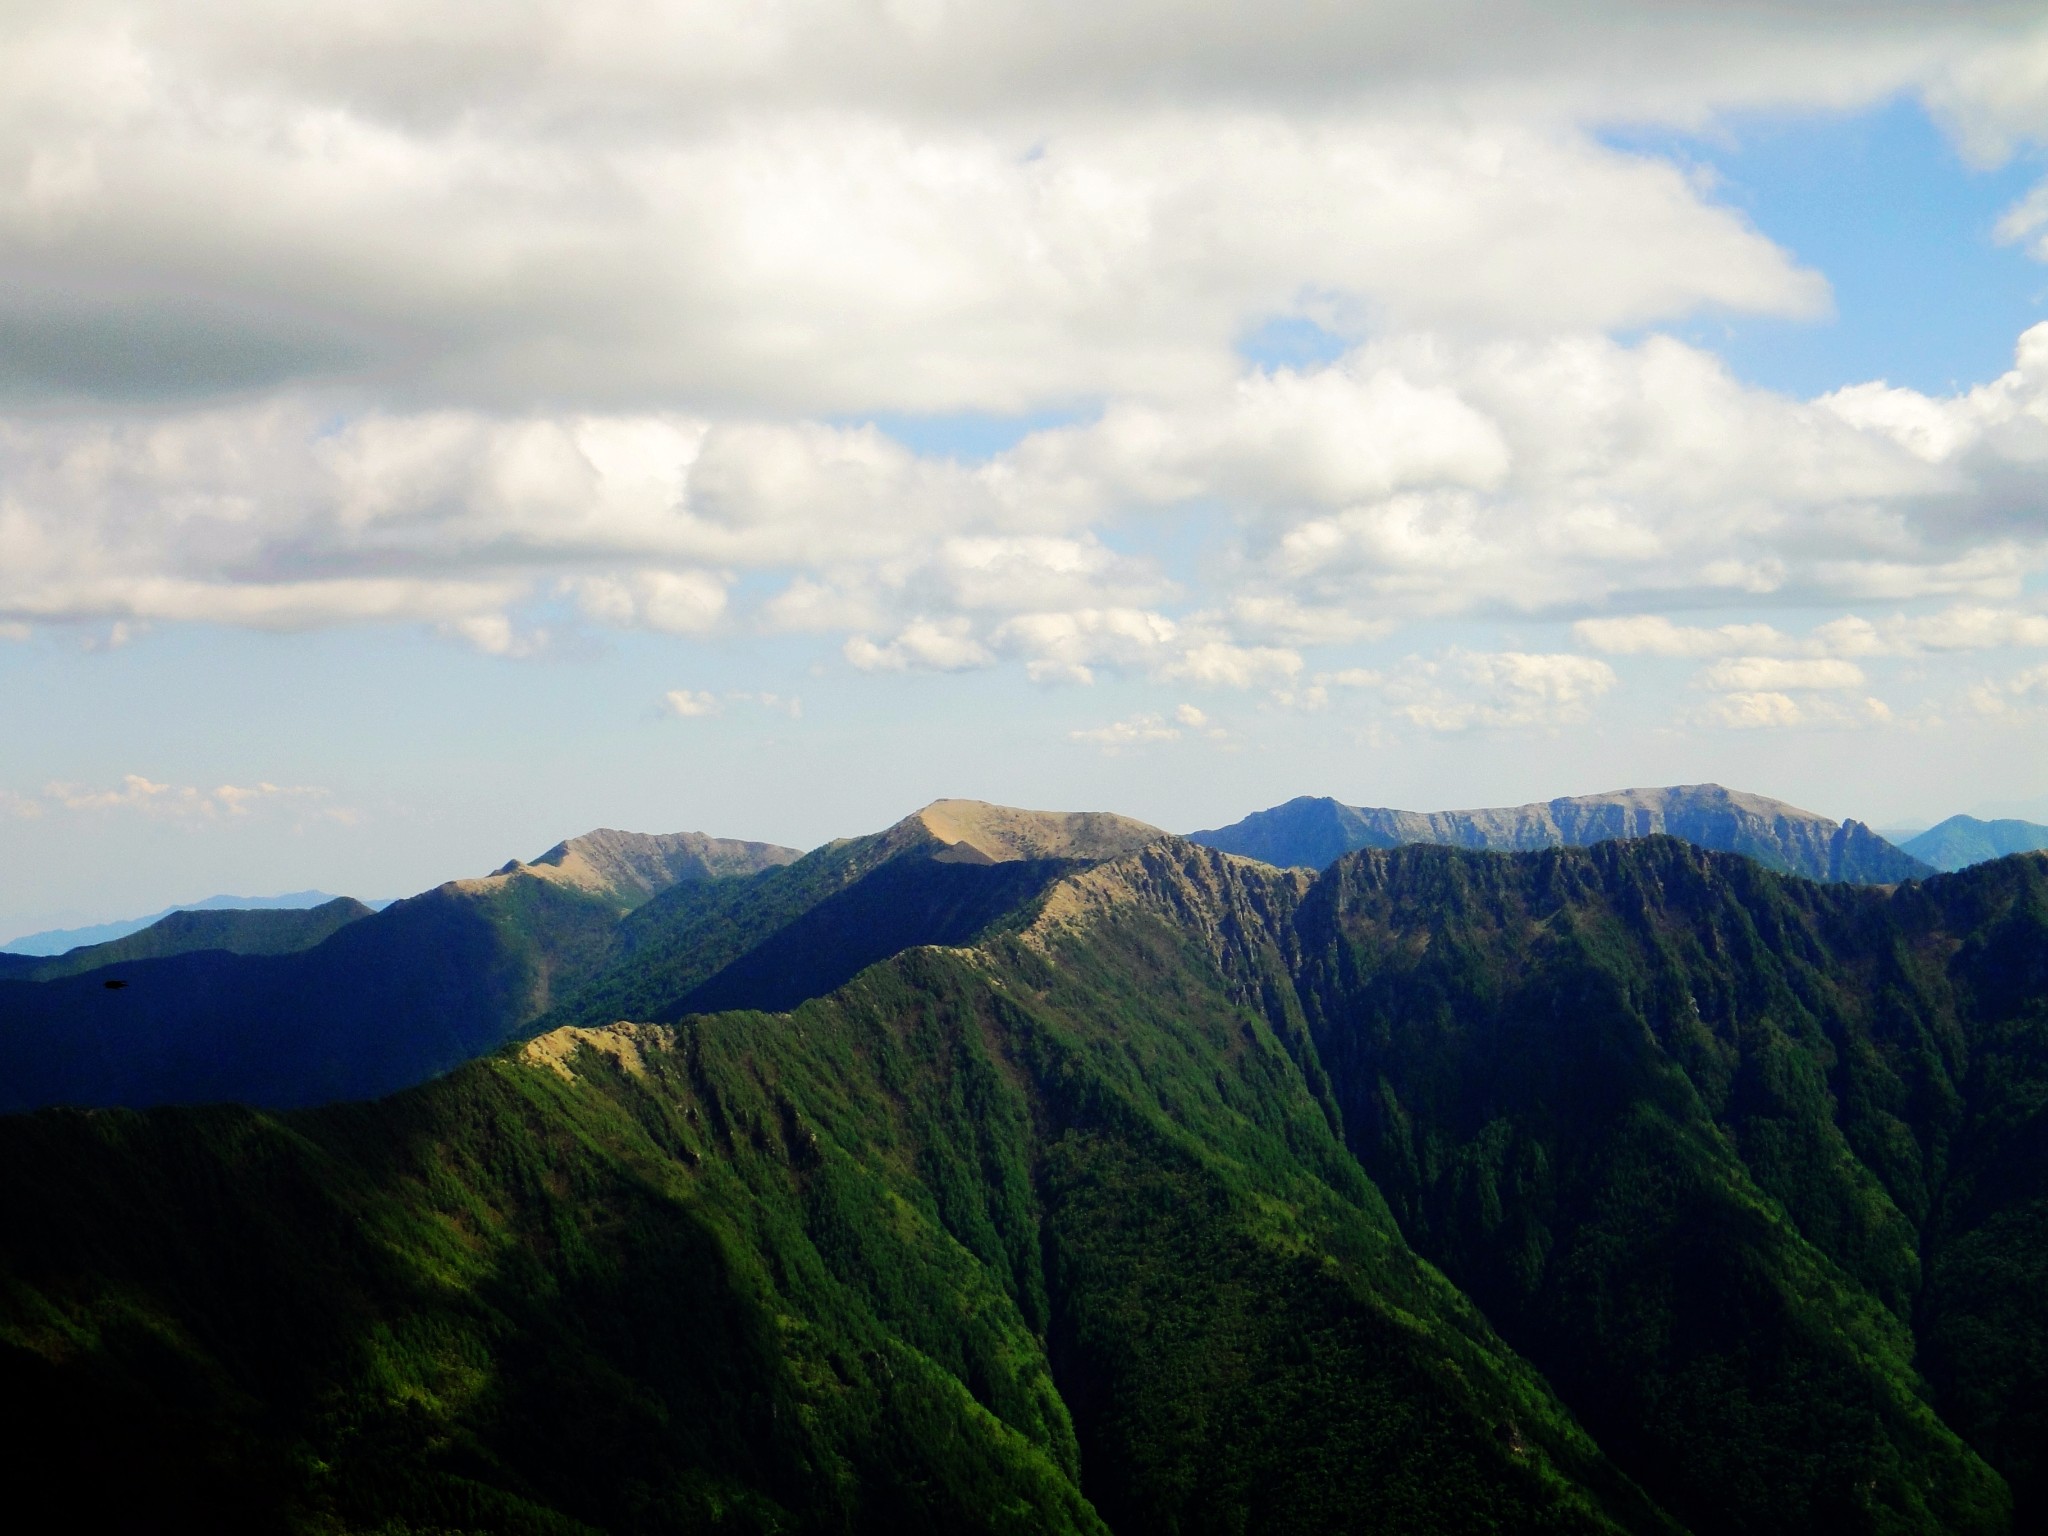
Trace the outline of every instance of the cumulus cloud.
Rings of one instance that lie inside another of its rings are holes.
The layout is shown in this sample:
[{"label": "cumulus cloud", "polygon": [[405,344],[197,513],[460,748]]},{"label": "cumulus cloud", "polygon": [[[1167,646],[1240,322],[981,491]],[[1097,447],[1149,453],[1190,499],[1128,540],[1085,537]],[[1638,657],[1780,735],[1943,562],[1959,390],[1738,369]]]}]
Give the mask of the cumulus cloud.
[{"label": "cumulus cloud", "polygon": [[1755,656],[1862,657],[1902,657],[1938,653],[2048,645],[2048,615],[2025,610],[1977,605],[1961,605],[1919,615],[1892,614],[1874,621],[1852,613],[1821,624],[1804,636],[1790,635],[1768,624],[1679,625],[1666,616],[1650,614],[1576,621],[1572,628],[1575,639],[1604,654],[1670,657],[1703,657],[1743,653]]},{"label": "cumulus cloud", "polygon": [[[225,784],[210,789],[154,781],[143,775],[129,773],[113,786],[101,787],[63,782],[48,783],[39,797],[30,798],[10,793],[8,799],[18,815],[41,815],[46,809],[89,814],[136,813],[155,818],[194,822],[207,822],[247,817],[263,809],[326,800],[330,791],[317,786],[280,786],[266,781],[244,786]],[[332,819],[352,819],[358,814],[344,807],[322,806],[319,813]]]},{"label": "cumulus cloud", "polygon": [[720,703],[716,695],[710,692],[679,689],[669,691],[663,695],[662,706],[666,713],[679,718],[696,718],[719,713]]},{"label": "cumulus cloud", "polygon": [[2048,665],[2029,669],[2004,680],[1986,679],[1971,686],[1966,695],[1967,701],[1977,713],[1989,716],[2007,716],[2032,712],[2048,704]]},{"label": "cumulus cloud", "polygon": [[624,576],[587,576],[571,578],[564,584],[587,616],[616,628],[643,628],[671,634],[700,634],[715,625],[727,606],[726,586],[718,577],[706,572],[651,570]]},{"label": "cumulus cloud", "polygon": [[1700,686],[1714,690],[1758,696],[1776,696],[1781,690],[1838,690],[1862,688],[1867,680],[1860,666],[1838,659],[1788,659],[1776,657],[1747,656],[1724,659],[1703,670],[1696,678]]},{"label": "cumulus cloud", "polygon": [[1775,690],[1722,693],[1690,717],[1693,724],[1722,729],[1745,730],[1801,728],[1853,729],[1887,725],[1894,719],[1894,712],[1883,700],[1868,696],[1853,700],[1830,694],[1809,692],[1794,696]]},{"label": "cumulus cloud", "polygon": [[1378,684],[1397,712],[1424,729],[1449,733],[1478,728],[1545,728],[1580,723],[1589,718],[1593,702],[1617,685],[1617,677],[1608,663],[1581,655],[1513,652],[1479,653],[1454,650],[1436,661],[1413,657]]},{"label": "cumulus cloud", "polygon": [[846,660],[862,671],[962,671],[990,665],[995,657],[972,635],[968,621],[960,617],[941,620],[921,619],[909,625],[888,643],[879,645],[861,634],[849,638],[843,647]]},{"label": "cumulus cloud", "polygon": [[[1615,117],[1697,125],[1732,107],[1850,107],[1917,89],[1982,159],[2048,133],[2048,34],[1993,7],[1653,4],[1313,7],[960,4],[763,7],[544,0],[488,22],[449,0],[314,16],[231,3],[14,9],[0,21],[0,266],[0,636],[37,624],[426,625],[491,655],[532,655],[582,625],[686,637],[768,630],[819,633],[864,671],[945,672],[1012,663],[1040,682],[1091,683],[1106,669],[1170,684],[1271,691],[1303,708],[1328,698],[1302,651],[1380,639],[1416,619],[1645,610],[1583,621],[1577,638],[1602,654],[1811,662],[2043,644],[2021,594],[2048,562],[2037,487],[2048,460],[2048,326],[2027,333],[2008,374],[1947,398],[1863,382],[1809,402],[1742,385],[1715,357],[1655,329],[1696,312],[1818,315],[1828,288],[1678,164],[1603,139]],[[1613,676],[1470,660],[1440,662],[1402,707],[1452,727],[1567,718]],[[1032,413],[1057,421],[981,462],[912,450],[872,423],[908,413]],[[1656,611],[1740,600],[1759,606],[1951,605],[1947,614],[1848,615],[1799,636],[1767,622],[1686,626]],[[1326,363],[1250,367],[1240,344],[1273,320],[1316,328]],[[2037,194],[2006,214],[2001,237],[2039,245],[2048,207]]]},{"label": "cumulus cloud", "polygon": [[1116,607],[1022,614],[1003,623],[994,634],[997,645],[1022,658],[1033,681],[1092,684],[1098,666],[1129,668],[1160,664],[1181,634],[1181,627],[1163,614],[1132,608]]},{"label": "cumulus cloud", "polygon": [[1071,740],[1098,746],[1108,755],[1115,755],[1124,750],[1149,744],[1179,740],[1183,733],[1179,725],[1169,723],[1157,714],[1145,713],[1100,727],[1074,730],[1068,733]]},{"label": "cumulus cloud", "polygon": [[1800,705],[1788,695],[1777,692],[1746,692],[1729,694],[1713,702],[1705,712],[1704,718],[1710,723],[1731,729],[1761,729],[1795,726],[1807,718]]},{"label": "cumulus cloud", "polygon": [[1625,617],[1580,620],[1573,625],[1573,634],[1582,643],[1607,654],[1676,657],[1712,656],[1740,651],[1776,653],[1792,647],[1796,643],[1769,624],[1733,624],[1711,627],[1679,625],[1664,615],[1644,614]]}]

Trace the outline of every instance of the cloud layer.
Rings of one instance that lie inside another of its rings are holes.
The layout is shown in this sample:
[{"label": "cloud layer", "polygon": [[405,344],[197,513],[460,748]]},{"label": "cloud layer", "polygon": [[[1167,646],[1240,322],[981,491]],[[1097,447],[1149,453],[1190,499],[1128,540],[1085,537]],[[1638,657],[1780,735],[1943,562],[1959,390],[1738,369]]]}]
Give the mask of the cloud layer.
[{"label": "cloud layer", "polygon": [[[1723,724],[1787,723],[1850,704],[1871,659],[2040,645],[2047,623],[2027,585],[2047,564],[2048,326],[2026,333],[2005,376],[1943,399],[1868,381],[1807,402],[1752,388],[1660,328],[1699,312],[1817,316],[1829,288],[1677,164],[1615,148],[1599,130],[1621,120],[1701,125],[1727,109],[1851,107],[1912,90],[1985,162],[2048,137],[2048,33],[2002,6],[1487,5],[1321,7],[1024,5],[946,0],[770,6],[374,4],[292,16],[254,2],[201,8],[96,4],[0,12],[0,272],[0,638],[72,623],[420,624],[507,659],[544,653],[564,632],[815,633],[848,666],[881,673],[1015,666],[1049,686],[1131,675],[1166,687],[1329,697],[1314,655],[1438,620],[1575,619],[1583,654],[1449,646],[1382,670],[1374,695],[1422,729],[1545,727],[1585,719],[1618,681],[1608,657],[1692,657]],[[995,414],[1040,424],[986,460],[915,452],[871,422]],[[2048,193],[2010,210],[2000,235],[2048,255]],[[1686,615],[1713,605],[1832,614],[1798,635],[1778,617],[1700,625]],[[1260,337],[1307,338],[1291,367],[1260,360]],[[709,715],[720,700],[678,689],[666,710]]]}]

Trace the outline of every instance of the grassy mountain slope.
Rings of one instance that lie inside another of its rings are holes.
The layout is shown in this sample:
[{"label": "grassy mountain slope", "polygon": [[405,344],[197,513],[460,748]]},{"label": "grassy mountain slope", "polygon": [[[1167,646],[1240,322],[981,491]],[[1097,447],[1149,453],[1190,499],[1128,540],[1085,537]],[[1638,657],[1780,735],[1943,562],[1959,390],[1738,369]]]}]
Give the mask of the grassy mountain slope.
[{"label": "grassy mountain slope", "polygon": [[1854,820],[1840,824],[1774,800],[1709,784],[1656,789],[1632,789],[1506,808],[1428,813],[1347,806],[1333,800],[1303,797],[1246,818],[1230,827],[1190,834],[1193,841],[1278,865],[1323,869],[1346,852],[1362,848],[1385,849],[1420,843],[1499,851],[1522,851],[1668,833],[1702,847],[1743,854],[1772,869],[1818,880],[1881,884],[1922,877],[1934,871]]},{"label": "grassy mountain slope", "polygon": [[1900,844],[1904,851],[1940,870],[1952,872],[1986,861],[2014,854],[2048,849],[2048,826],[2017,819],[1984,820],[1957,814]]},{"label": "grassy mountain slope", "polygon": [[[2002,1529],[2007,1493],[1955,1430],[2012,1479],[2024,1524],[2042,1518],[2036,1429],[2042,1383],[2041,1226],[2033,1161],[2004,1155],[2037,1136],[2041,998],[2048,995],[2048,867],[2038,862],[1881,893],[1783,880],[1748,863],[1660,839],[1512,859],[1474,859],[1431,848],[1349,856],[1306,897],[1300,923],[1310,1035],[1355,1150],[1411,1237],[1550,1378],[1618,1462],[1697,1531]],[[2015,1353],[2001,1373],[1981,1361],[1993,1319]],[[1915,1355],[1922,1349],[1949,1428],[1932,1411]],[[1980,1053],[2003,1038],[2028,1065],[1995,1064]],[[1998,881],[2009,886],[1995,912],[1981,898]],[[1974,1166],[1999,1189],[1957,1179]]]},{"label": "grassy mountain slope", "polygon": [[368,906],[345,896],[307,909],[224,909],[177,911],[132,934],[104,943],[76,948],[65,954],[5,973],[28,980],[44,981],[135,961],[209,950],[251,955],[292,953],[314,947],[349,923],[374,915]]},{"label": "grassy mountain slope", "polygon": [[1670,1529],[1461,1297],[1410,1252],[1288,1051],[1287,920],[1300,880],[1173,843],[1053,886],[1040,919],[973,948],[909,950],[787,1016],[745,1012],[549,1035],[391,1099],[272,1118],[242,1110],[40,1114],[0,1122],[0,1380],[50,1407],[26,1432],[19,1497],[59,1485],[112,1516],[200,1509],[229,1529],[1087,1531],[1653,1531]]}]

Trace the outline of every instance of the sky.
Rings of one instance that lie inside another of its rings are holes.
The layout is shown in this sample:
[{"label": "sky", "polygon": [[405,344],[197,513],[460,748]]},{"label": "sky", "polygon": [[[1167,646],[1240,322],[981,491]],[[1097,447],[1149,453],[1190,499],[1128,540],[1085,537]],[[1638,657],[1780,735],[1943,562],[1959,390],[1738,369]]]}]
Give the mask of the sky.
[{"label": "sky", "polygon": [[1125,812],[1178,831],[1217,825],[1299,794],[1431,810],[1709,779],[1881,827],[1921,827],[1954,812],[2048,818],[2048,27],[2037,6],[1912,3],[1124,3],[994,0],[366,0],[350,6],[0,2],[0,935],[139,914],[219,892],[405,895],[601,825],[813,844],[882,827],[940,795]]}]

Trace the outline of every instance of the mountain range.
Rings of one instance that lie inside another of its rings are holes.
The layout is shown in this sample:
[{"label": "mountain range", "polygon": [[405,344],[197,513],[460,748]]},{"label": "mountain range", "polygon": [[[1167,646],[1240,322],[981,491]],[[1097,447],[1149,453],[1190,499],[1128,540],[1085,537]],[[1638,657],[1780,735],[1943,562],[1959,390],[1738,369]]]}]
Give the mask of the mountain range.
[{"label": "mountain range", "polygon": [[[338,898],[323,891],[308,890],[267,897],[216,895],[135,918],[64,929],[49,929],[19,936],[0,947],[0,953],[53,956],[78,948],[103,944],[149,927],[178,912],[237,910],[302,909],[324,905]],[[384,903],[366,903],[374,909]]]},{"label": "mountain range", "polygon": [[328,903],[297,931],[303,948],[282,938],[282,913],[240,913],[242,929],[270,936],[265,944],[220,942],[210,913],[172,916],[136,935],[48,960],[0,962],[0,1112],[56,1103],[96,1106],[227,1101],[282,1107],[370,1097],[410,1085],[491,1050],[615,958],[623,918],[659,887],[718,882],[776,867],[799,856],[793,849],[686,834],[646,836],[600,829],[482,878],[453,881],[370,914],[358,904]]},{"label": "mountain range", "polygon": [[1385,849],[1417,843],[1502,851],[1571,846],[1666,833],[1705,848],[1741,853],[1770,868],[1819,880],[1881,885],[1931,874],[1935,867],[1899,849],[1856,820],[1840,823],[1768,798],[1707,784],[1656,789],[1632,789],[1505,808],[1427,813],[1349,806],[1329,798],[1301,797],[1223,828],[1189,833],[1192,841],[1284,867],[1325,868],[1344,854],[1360,848]]},{"label": "mountain range", "polygon": [[0,1080],[25,1101],[162,1106],[0,1115],[0,1400],[17,1406],[4,1454],[19,1507],[62,1506],[68,1525],[322,1532],[1020,1531],[2011,1532],[2048,1523],[2048,858],[2028,853],[1902,882],[1815,881],[1660,832],[1502,853],[1424,842],[1265,863],[1108,814],[1055,815],[943,800],[881,832],[812,850],[602,833],[364,916],[291,953],[136,953],[72,974],[0,981]]}]

